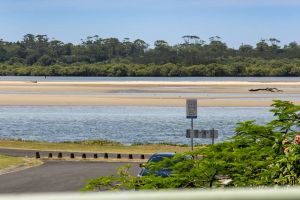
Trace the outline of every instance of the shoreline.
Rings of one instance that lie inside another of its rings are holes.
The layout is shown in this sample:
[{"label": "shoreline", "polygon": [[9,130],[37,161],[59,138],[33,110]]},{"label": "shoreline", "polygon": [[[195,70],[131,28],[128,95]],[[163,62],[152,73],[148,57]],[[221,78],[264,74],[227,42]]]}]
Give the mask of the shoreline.
[{"label": "shoreline", "polygon": [[25,84],[48,85],[143,85],[156,85],[160,86],[160,85],[164,86],[168,85],[179,86],[185,85],[183,86],[197,86],[206,85],[204,86],[213,85],[234,85],[238,86],[245,85],[249,86],[250,85],[292,85],[296,86],[300,85],[300,81],[283,82],[267,81],[259,82],[261,81],[81,81],[33,81],[12,81],[0,80],[0,85],[20,85]]},{"label": "shoreline", "polygon": [[[107,97],[94,97],[74,95],[75,96],[65,95],[59,96],[55,95],[0,95],[0,106],[134,106],[157,107],[185,107],[186,103],[186,98],[141,98]],[[232,99],[201,99],[197,98],[199,107],[268,107],[274,102],[271,100],[254,100]],[[292,101],[297,104],[300,104],[300,100],[298,101]]]},{"label": "shoreline", "polygon": [[[138,153],[146,154],[150,154],[155,153],[161,151],[170,152],[174,151],[175,152],[182,152],[190,150],[189,146],[176,145],[172,144],[153,144],[131,145],[125,145],[121,143],[117,145],[112,143],[112,144],[107,143],[107,144],[87,143],[65,142],[53,142],[39,141],[33,140],[35,141],[23,140],[15,140],[1,139],[0,137],[0,149],[13,150],[25,150],[36,151],[36,150],[57,152],[61,151],[66,152],[83,152],[90,153],[88,152],[107,153],[125,153],[140,154]],[[200,148],[203,146],[196,146],[196,148]],[[83,142],[87,140],[83,140]]]}]

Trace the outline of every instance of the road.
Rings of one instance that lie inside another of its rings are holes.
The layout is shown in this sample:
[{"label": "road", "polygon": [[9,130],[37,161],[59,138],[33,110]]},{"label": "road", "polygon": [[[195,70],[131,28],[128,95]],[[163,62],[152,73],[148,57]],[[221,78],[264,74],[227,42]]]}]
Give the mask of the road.
[{"label": "road", "polygon": [[[0,175],[0,193],[27,193],[50,192],[58,192],[77,191],[85,185],[87,179],[96,178],[94,177],[116,174],[118,167],[123,165],[127,163],[121,162],[116,162],[74,161],[46,161],[43,165],[16,172]],[[138,163],[131,163],[132,167],[131,170],[132,174],[137,174],[139,169]]]}]

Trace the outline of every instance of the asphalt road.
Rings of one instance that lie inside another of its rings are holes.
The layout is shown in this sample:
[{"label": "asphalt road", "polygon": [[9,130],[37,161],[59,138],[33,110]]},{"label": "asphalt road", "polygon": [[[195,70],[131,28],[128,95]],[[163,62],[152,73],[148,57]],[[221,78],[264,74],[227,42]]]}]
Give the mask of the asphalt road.
[{"label": "asphalt road", "polygon": [[[0,175],[0,193],[26,193],[49,192],[58,192],[77,191],[82,188],[85,184],[87,179],[94,178],[100,176],[104,176],[116,174],[118,167],[123,165],[127,163],[121,162],[99,162],[91,161],[93,162],[83,161],[46,161],[43,165],[16,172]],[[132,167],[131,170],[132,174],[137,174],[139,169],[138,163],[131,163]]]}]

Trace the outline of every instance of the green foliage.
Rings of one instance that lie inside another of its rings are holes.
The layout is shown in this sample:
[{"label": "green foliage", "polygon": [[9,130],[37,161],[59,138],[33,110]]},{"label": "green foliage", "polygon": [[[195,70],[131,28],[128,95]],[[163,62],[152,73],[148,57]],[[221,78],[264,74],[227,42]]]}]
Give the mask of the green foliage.
[{"label": "green foliage", "polygon": [[51,40],[45,35],[38,35],[26,34],[22,41],[12,42],[4,41],[0,39],[0,75],[41,75],[64,76],[300,76],[300,46],[295,41],[281,48],[277,39],[273,38],[259,41],[255,47],[245,44],[241,45],[238,49],[229,48],[218,36],[211,37],[209,42],[206,43],[197,36],[183,36],[184,44],[169,45],[165,40],[157,40],[154,44],[154,48],[149,48],[149,45],[144,41],[139,39],[132,41],[127,37],[122,41],[116,38],[100,38],[97,36],[89,36],[79,44],[64,43],[58,40]]},{"label": "green foliage", "polygon": [[81,190],[84,191],[89,191],[97,189],[104,190],[108,190],[106,189],[113,190],[131,190],[135,188],[135,177],[129,174],[130,165],[128,163],[127,165],[119,167],[118,170],[118,175],[117,177],[112,175],[113,176],[103,177],[99,177],[95,179],[90,180],[88,185],[87,185]]},{"label": "green foliage", "polygon": [[[238,124],[236,130],[236,134],[231,140],[213,145],[208,145],[203,147],[197,151],[184,154],[177,154],[173,159],[164,159],[162,162],[145,164],[150,173],[165,168],[172,170],[172,174],[165,178],[158,176],[152,175],[140,177],[136,177],[129,174],[129,166],[127,165],[119,170],[118,176],[100,177],[89,181],[84,190],[105,190],[112,189],[116,190],[120,189],[125,190],[154,189],[181,188],[231,187],[260,186],[285,185],[300,185],[300,136],[298,132],[300,129],[300,106],[287,101],[281,101],[275,100],[270,111],[274,113],[274,119],[265,125],[256,124],[255,121],[248,121]],[[193,155],[195,159],[185,159],[188,155]]]},{"label": "green foliage", "polygon": [[0,75],[4,76],[7,75],[26,75],[41,76],[45,75],[50,76],[153,76],[151,77],[160,76],[220,76],[295,76],[299,76],[298,69],[296,65],[300,65],[300,59],[282,60],[271,61],[259,59],[253,59],[253,58],[241,61],[232,60],[227,63],[218,63],[202,64],[187,66],[180,64],[175,64],[169,63],[161,65],[150,64],[116,63],[93,63],[95,64],[82,63],[62,64],[64,63],[54,64],[54,60],[48,60],[49,56],[43,56],[37,63],[32,66],[24,66],[22,59],[16,58],[12,58],[6,63],[0,64]]}]

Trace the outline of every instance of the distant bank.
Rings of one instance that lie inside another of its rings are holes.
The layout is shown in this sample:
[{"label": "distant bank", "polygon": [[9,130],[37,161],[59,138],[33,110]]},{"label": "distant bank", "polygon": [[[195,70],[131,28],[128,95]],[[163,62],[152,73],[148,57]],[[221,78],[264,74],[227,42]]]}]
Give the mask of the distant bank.
[{"label": "distant bank", "polygon": [[118,77],[96,76],[39,76],[0,76],[0,81],[27,81],[50,82],[118,82],[145,81],[158,82],[156,81],[163,82],[200,82],[204,81],[211,82],[235,81],[242,82],[300,82],[300,77],[206,77],[202,76],[186,77]]}]

